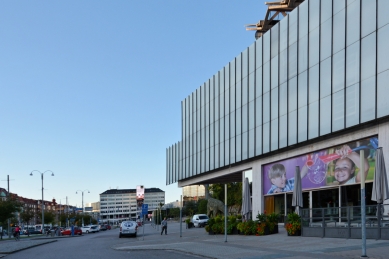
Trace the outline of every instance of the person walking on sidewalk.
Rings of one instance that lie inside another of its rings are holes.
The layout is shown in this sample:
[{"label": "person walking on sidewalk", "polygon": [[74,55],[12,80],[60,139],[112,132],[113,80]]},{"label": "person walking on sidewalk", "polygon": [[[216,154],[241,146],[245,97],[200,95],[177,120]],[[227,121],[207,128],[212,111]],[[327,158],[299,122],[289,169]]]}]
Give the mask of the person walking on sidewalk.
[{"label": "person walking on sidewalk", "polygon": [[162,222],[161,223],[162,227],[161,236],[163,233],[163,231],[165,231],[165,235],[167,235],[167,223],[166,216]]}]

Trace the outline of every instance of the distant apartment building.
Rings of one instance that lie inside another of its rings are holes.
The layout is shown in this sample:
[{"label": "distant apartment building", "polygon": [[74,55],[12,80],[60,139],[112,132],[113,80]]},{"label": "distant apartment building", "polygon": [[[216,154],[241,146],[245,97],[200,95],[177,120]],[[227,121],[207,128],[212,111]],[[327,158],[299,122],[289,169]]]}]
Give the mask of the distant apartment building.
[{"label": "distant apartment building", "polygon": [[[31,211],[34,216],[30,221],[25,223],[33,224],[37,224],[41,223],[41,217],[42,213],[41,208],[42,200],[38,199],[38,200],[34,199],[26,198],[10,192],[10,196],[14,198],[23,204],[22,208],[20,212],[15,212],[15,218],[19,220],[19,223],[24,223],[20,217],[20,213],[26,211]],[[50,211],[54,212],[57,217],[65,213],[69,214],[74,212],[74,206],[63,204],[58,204],[55,199],[50,200],[52,201],[44,200],[45,211]],[[8,195],[8,193],[6,189],[0,187],[0,200],[5,200]]]},{"label": "distant apartment building", "polygon": [[84,209],[85,213],[87,213],[93,217],[91,218],[97,219],[95,220],[100,220],[100,202],[95,202],[91,203],[86,203],[86,207]]},{"label": "distant apartment building", "polygon": [[[136,219],[141,212],[141,208],[137,206],[136,189],[111,189],[104,192],[100,194],[100,220],[103,222],[115,222],[125,220]],[[148,213],[150,214],[159,207],[159,204],[165,204],[165,192],[158,188],[145,188],[144,199],[144,204],[148,204]]]}]

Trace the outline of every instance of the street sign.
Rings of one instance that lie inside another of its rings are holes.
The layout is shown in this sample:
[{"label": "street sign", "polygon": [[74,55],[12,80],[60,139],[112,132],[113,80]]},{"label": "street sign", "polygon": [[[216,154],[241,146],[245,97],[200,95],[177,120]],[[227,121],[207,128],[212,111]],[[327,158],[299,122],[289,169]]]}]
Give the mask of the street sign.
[{"label": "street sign", "polygon": [[142,204],[142,215],[147,215],[148,213],[148,204]]}]

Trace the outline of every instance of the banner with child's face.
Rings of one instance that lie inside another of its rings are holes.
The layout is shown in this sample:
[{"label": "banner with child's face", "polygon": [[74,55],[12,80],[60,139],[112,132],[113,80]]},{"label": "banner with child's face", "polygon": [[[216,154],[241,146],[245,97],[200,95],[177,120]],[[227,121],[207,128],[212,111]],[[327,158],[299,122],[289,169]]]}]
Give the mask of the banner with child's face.
[{"label": "banner with child's face", "polygon": [[348,143],[322,150],[296,157],[268,164],[263,166],[263,194],[273,194],[292,191],[294,186],[296,166],[299,166],[302,183],[302,189],[313,189],[328,186],[354,184],[360,183],[362,175],[359,168],[361,162],[360,155],[360,151],[364,150],[365,169],[363,175],[365,175],[366,182],[372,181],[374,177],[375,159],[375,152],[378,147],[378,139],[376,136]]}]

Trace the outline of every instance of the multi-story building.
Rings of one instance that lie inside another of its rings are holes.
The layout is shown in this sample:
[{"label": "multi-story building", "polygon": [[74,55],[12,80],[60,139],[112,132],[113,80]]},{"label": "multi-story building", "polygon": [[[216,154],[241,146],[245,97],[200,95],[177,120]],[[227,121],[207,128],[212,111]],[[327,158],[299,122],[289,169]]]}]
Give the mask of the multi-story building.
[{"label": "multi-story building", "polygon": [[[100,220],[103,222],[115,222],[132,219],[134,220],[138,217],[141,212],[141,208],[137,207],[136,189],[110,189],[100,194]],[[158,188],[145,188],[144,199],[144,204],[148,204],[148,209],[149,213],[159,208],[160,208],[160,204],[165,204],[165,192]]]},{"label": "multi-story building", "polygon": [[[32,224],[37,224],[41,223],[41,215],[42,211],[41,208],[42,200],[38,200],[26,198],[10,192],[10,195],[20,202],[22,206],[21,212],[28,211],[33,214],[33,218],[27,223]],[[58,221],[58,217],[62,214],[66,214],[73,213],[74,209],[74,206],[62,204],[58,204],[54,198],[50,201],[44,200],[45,211],[52,211],[56,216]],[[7,189],[0,188],[0,199],[5,200],[8,195]],[[20,213],[15,212],[15,218],[18,219],[19,223],[25,223],[20,217]]]},{"label": "multi-story building", "polygon": [[194,185],[190,186],[186,186],[182,188],[183,198],[183,203],[185,206],[185,202],[190,201],[197,201],[200,199],[204,199],[205,197],[205,189],[204,185]]},{"label": "multi-story building", "polygon": [[100,202],[96,202],[92,203],[86,203],[86,205],[84,209],[86,213],[87,213],[93,217],[91,218],[97,219],[95,220],[100,220]]},{"label": "multi-story building", "polygon": [[[167,149],[166,184],[178,183],[179,187],[202,184],[240,182],[247,177],[252,181],[252,211],[256,213],[266,211],[285,215],[292,210],[292,196],[294,175],[296,166],[301,169],[304,208],[325,208],[337,215],[339,206],[357,206],[361,204],[360,183],[363,174],[366,178],[366,205],[377,204],[371,198],[375,163],[374,156],[377,146],[383,147],[383,153],[389,169],[389,103],[386,99],[389,95],[389,49],[387,45],[389,41],[389,1],[306,0],[277,23],[214,75],[181,102],[182,135],[180,141]],[[348,168],[340,166],[343,158],[347,158]],[[359,172],[361,161],[365,161],[365,172]],[[359,159],[363,149],[366,158]],[[341,154],[341,159],[334,160],[337,154]],[[389,213],[387,205],[384,214]],[[281,183],[275,182],[279,177]]]}]

